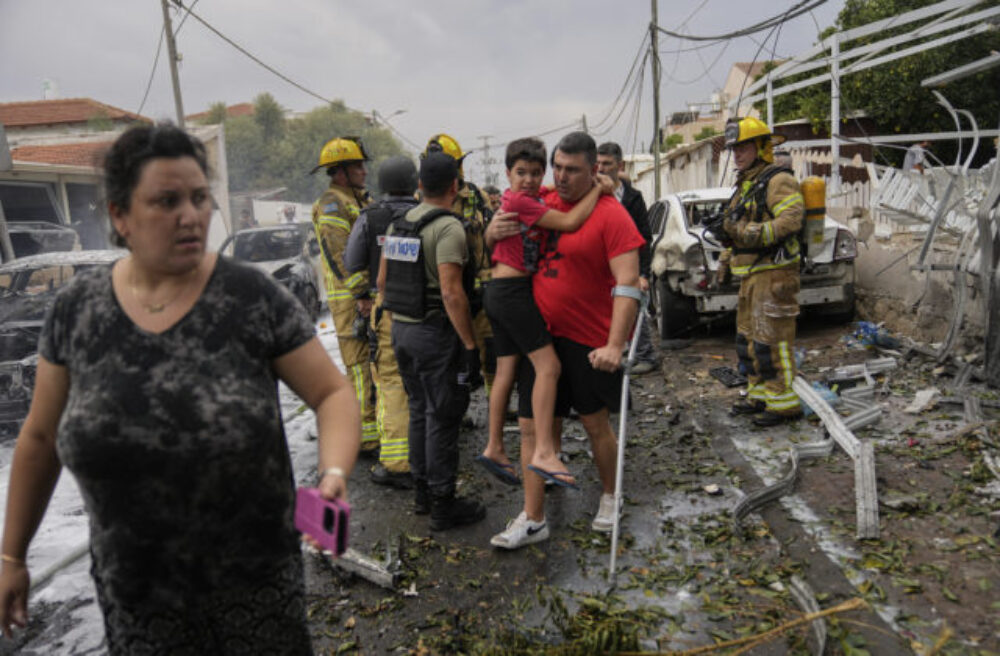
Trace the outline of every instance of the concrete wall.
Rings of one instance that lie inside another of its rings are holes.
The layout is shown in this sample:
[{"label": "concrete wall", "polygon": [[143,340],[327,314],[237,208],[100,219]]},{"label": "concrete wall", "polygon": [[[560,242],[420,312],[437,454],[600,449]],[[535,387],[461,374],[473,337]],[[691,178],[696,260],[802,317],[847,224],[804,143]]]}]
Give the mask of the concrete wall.
[{"label": "concrete wall", "polygon": [[[922,272],[911,267],[917,263],[924,234],[896,233],[887,238],[876,238],[869,218],[865,215],[850,222],[861,235],[868,237],[865,242],[859,240],[856,263],[857,283],[857,316],[861,319],[883,324],[893,332],[930,345],[945,339],[952,319],[958,310],[956,299],[956,273],[949,271]],[[962,281],[966,298],[956,352],[981,351],[983,342],[985,309],[977,289],[978,278],[963,274]],[[957,242],[946,239],[937,239],[932,254],[934,261],[944,263],[953,261],[957,250]]]}]

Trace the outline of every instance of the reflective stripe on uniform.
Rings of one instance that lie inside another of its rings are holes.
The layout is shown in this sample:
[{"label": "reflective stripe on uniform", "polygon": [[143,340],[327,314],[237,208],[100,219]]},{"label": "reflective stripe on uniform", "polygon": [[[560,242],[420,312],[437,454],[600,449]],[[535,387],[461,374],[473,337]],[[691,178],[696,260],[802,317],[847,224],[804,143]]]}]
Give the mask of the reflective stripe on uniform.
[{"label": "reflective stripe on uniform", "polygon": [[340,217],[327,215],[321,215],[318,220],[319,224],[326,224],[341,228],[349,233],[351,230],[351,225],[347,220]]},{"label": "reflective stripe on uniform", "polygon": [[762,224],[761,231],[761,241],[764,246],[769,246],[773,244],[775,240],[773,224],[774,223],[768,222]]},{"label": "reflective stripe on uniform", "polygon": [[[369,400],[367,397],[366,383],[362,367],[368,363],[349,366],[349,369],[356,397],[358,401],[361,417],[365,416],[368,406]],[[362,442],[378,441],[378,434],[377,425],[375,421],[362,422]]]},{"label": "reflective stripe on uniform", "polygon": [[767,392],[762,384],[749,384],[747,390],[747,398],[757,400],[763,400],[767,397]]},{"label": "reflective stripe on uniform", "polygon": [[780,263],[757,264],[741,266],[731,266],[731,271],[733,275],[740,276],[747,276],[752,272],[754,273],[762,271],[780,269],[792,266],[798,266],[800,259],[800,255],[796,253],[793,257]]},{"label": "reflective stripe on uniform", "polygon": [[339,300],[354,299],[354,296],[350,290],[336,286],[328,286],[327,295],[328,300]]},{"label": "reflective stripe on uniform", "polygon": [[794,376],[794,363],[790,351],[788,341],[782,341],[778,343],[778,351],[781,364],[781,368],[783,375],[783,382],[786,389],[791,390]]},{"label": "reflective stripe on uniform", "polygon": [[360,271],[343,280],[342,282],[343,286],[351,290],[355,291],[359,286],[363,286],[367,292],[367,284],[365,279],[366,271]]},{"label": "reflective stripe on uniform", "polygon": [[797,192],[790,195],[773,207],[772,214],[776,218],[785,210],[797,202],[804,205],[803,196]]}]

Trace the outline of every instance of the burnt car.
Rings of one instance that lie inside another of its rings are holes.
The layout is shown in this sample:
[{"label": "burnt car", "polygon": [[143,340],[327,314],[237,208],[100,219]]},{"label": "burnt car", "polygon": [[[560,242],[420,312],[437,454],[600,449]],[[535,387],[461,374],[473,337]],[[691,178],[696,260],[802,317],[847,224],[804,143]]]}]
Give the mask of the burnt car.
[{"label": "burnt car", "polygon": [[8,232],[15,256],[22,257],[50,252],[74,250],[78,242],[78,234],[73,228],[59,224],[42,221],[9,221],[8,226]]},{"label": "burnt car", "polygon": [[55,297],[56,291],[78,273],[91,267],[108,265],[128,253],[123,250],[90,250],[46,253],[19,258],[0,266],[0,436],[14,436],[27,413],[33,390],[37,360],[37,344],[45,314]]},{"label": "burnt car", "polygon": [[315,322],[323,308],[320,292],[323,288],[318,272],[320,248],[312,228],[312,224],[308,222],[293,223],[253,227],[238,231],[223,242],[220,252],[254,265],[267,272],[292,292]]}]

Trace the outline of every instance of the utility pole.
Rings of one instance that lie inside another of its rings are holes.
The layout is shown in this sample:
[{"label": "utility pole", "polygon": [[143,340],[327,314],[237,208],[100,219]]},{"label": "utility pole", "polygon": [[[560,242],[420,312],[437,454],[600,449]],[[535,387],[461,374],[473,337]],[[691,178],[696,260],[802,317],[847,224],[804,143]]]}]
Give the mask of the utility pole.
[{"label": "utility pole", "polygon": [[651,0],[651,18],[650,29],[652,69],[653,98],[654,110],[654,141],[653,145],[654,171],[654,201],[659,200],[661,192],[660,157],[660,88],[660,65],[658,51],[658,0]]},{"label": "utility pole", "polygon": [[485,135],[477,137],[483,141],[481,165],[484,172],[484,181],[485,185],[490,185],[497,186],[498,174],[494,171],[493,166],[498,161],[492,157],[491,158],[489,140],[493,135]]},{"label": "utility pole", "polygon": [[168,55],[173,87],[176,115],[177,113],[177,124],[181,129],[185,128],[184,114],[177,67],[178,58],[176,48],[168,6],[168,0],[161,0],[164,24],[164,32],[168,48]]},{"label": "utility pole", "polygon": [[838,32],[834,32],[831,37],[831,152],[831,160],[830,183],[827,194],[827,199],[838,199],[833,203],[827,205],[840,205],[840,183],[840,144],[839,140],[840,124],[840,92],[839,88],[840,78],[840,41]]},{"label": "utility pole", "polygon": [[586,116],[585,114],[582,114],[581,119],[581,128],[584,133],[589,133]]}]

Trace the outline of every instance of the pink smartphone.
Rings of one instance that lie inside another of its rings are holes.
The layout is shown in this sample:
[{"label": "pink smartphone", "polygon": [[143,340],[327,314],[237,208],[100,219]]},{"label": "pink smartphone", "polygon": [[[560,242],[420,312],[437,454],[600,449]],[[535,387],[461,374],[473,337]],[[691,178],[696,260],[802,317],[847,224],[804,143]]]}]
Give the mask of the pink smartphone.
[{"label": "pink smartphone", "polygon": [[330,501],[322,498],[317,488],[300,487],[297,491],[295,519],[295,526],[299,531],[312,537],[335,556],[339,556],[347,549],[350,506],[344,501],[337,499]]}]

